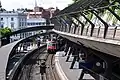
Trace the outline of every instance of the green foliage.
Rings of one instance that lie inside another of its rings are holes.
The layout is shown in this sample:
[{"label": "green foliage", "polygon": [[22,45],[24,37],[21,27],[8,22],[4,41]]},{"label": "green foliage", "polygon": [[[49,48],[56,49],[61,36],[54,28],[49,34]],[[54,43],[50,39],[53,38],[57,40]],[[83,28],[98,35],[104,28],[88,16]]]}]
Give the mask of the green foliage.
[{"label": "green foliage", "polygon": [[107,16],[107,21],[110,21],[112,18],[113,16],[114,15],[109,12],[107,12],[108,18]]},{"label": "green foliage", "polygon": [[81,0],[73,0],[74,3],[79,1]]},{"label": "green foliage", "polygon": [[8,35],[12,33],[10,32],[12,32],[10,28],[6,27],[5,28],[1,28],[0,31],[0,35],[3,37]]},{"label": "green foliage", "polygon": [[[115,17],[113,17],[113,24],[114,26],[117,22],[119,20]],[[117,15],[120,15],[120,9],[117,9],[116,12]]]},{"label": "green foliage", "polygon": [[[119,6],[117,6],[118,5],[120,4],[119,2],[114,2],[114,6],[115,4],[116,6],[108,7],[115,13],[115,14],[119,16],[120,14],[120,10]],[[110,18],[107,20],[112,20],[112,24],[115,25],[116,24],[118,20],[114,15],[110,13],[108,18]]]},{"label": "green foliage", "polygon": [[89,14],[87,16],[88,19],[91,20],[93,16],[93,15],[90,11]]}]

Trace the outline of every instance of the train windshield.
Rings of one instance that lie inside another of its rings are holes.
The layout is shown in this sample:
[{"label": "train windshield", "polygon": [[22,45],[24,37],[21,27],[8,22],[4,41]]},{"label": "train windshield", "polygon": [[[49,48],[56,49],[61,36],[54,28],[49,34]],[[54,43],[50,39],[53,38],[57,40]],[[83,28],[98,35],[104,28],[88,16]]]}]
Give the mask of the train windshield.
[{"label": "train windshield", "polygon": [[48,46],[52,46],[52,43],[48,43]]},{"label": "train windshield", "polygon": [[48,46],[56,46],[56,43],[48,43]]}]

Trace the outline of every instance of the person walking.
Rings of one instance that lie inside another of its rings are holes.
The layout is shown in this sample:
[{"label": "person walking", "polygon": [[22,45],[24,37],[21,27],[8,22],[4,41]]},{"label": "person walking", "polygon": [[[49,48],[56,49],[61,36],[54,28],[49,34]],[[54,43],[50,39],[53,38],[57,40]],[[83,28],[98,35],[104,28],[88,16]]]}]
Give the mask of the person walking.
[{"label": "person walking", "polygon": [[44,80],[44,75],[46,72],[46,67],[45,60],[42,60],[40,65],[40,69],[41,79]]},{"label": "person walking", "polygon": [[40,45],[40,39],[41,38],[37,37],[37,46],[39,49]]}]

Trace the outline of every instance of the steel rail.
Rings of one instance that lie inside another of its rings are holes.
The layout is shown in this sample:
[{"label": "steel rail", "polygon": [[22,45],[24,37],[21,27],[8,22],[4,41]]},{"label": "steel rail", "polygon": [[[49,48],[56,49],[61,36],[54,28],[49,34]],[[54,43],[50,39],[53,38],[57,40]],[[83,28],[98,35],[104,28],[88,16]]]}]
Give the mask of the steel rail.
[{"label": "steel rail", "polygon": [[[31,62],[32,59],[36,59],[40,56],[41,58],[42,54],[41,54],[45,49],[44,47],[44,49],[41,50],[42,49],[41,48],[35,52],[34,52],[32,56],[31,54],[31,56],[26,62],[21,72],[22,73],[24,74],[20,74],[21,77],[17,80],[23,80],[22,77],[22,76],[26,75],[25,78],[25,80],[31,80],[31,77],[32,69],[34,65],[34,64],[29,65],[31,66],[27,65],[29,66],[26,65]],[[42,52],[39,52],[40,50]],[[24,77],[23,76],[23,78],[24,78]]]},{"label": "steel rail", "polygon": [[[57,80],[54,70],[53,64],[54,65],[53,61],[54,57],[54,54],[49,54],[46,64],[50,65],[48,66],[50,67],[46,70],[50,73],[46,73],[46,76],[47,80]],[[48,78],[49,75],[52,75],[50,77],[52,78]]]}]

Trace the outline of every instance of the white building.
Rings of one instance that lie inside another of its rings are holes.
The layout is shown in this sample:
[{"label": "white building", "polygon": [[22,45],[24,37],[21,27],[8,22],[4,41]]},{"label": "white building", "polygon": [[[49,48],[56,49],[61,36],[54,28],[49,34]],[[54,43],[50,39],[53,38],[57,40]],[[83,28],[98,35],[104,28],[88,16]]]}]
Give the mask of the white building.
[{"label": "white building", "polygon": [[46,25],[46,19],[42,18],[29,18],[31,19],[27,19],[27,27],[31,27],[38,26]]},{"label": "white building", "polygon": [[[42,18],[30,18],[28,19],[27,20],[27,27],[32,27],[41,26],[45,26],[46,24],[46,19]],[[32,31],[34,32],[29,32],[29,36],[32,35],[39,33],[36,31]]]},{"label": "white building", "polygon": [[5,12],[1,12],[0,15],[0,28],[8,27],[12,29],[14,31],[20,29],[25,28],[27,24],[26,21],[27,23],[27,15],[24,13],[20,13],[12,11],[10,12],[11,11],[7,12],[9,11]]},{"label": "white building", "polygon": [[[34,11],[32,12],[26,12],[27,16],[27,27],[32,27],[41,26],[45,26],[46,24],[46,19],[44,18],[42,18],[42,12],[38,12]],[[31,36],[29,35],[34,35],[40,32],[42,30],[38,30],[38,31],[29,32],[28,35]]]}]

